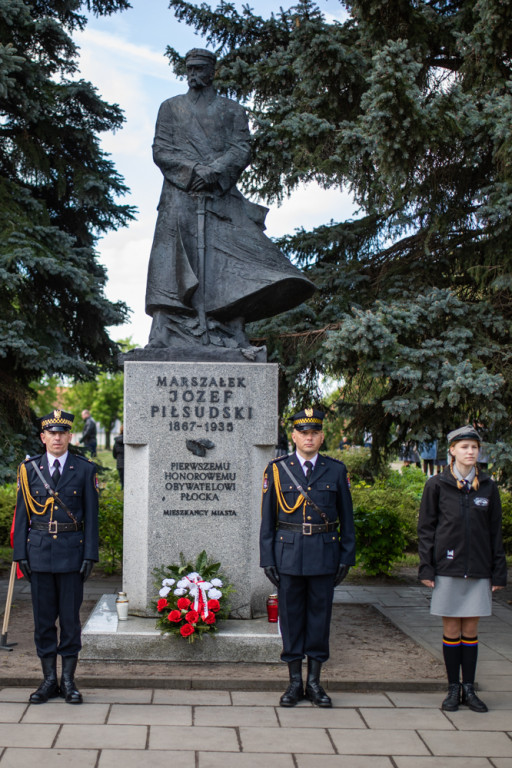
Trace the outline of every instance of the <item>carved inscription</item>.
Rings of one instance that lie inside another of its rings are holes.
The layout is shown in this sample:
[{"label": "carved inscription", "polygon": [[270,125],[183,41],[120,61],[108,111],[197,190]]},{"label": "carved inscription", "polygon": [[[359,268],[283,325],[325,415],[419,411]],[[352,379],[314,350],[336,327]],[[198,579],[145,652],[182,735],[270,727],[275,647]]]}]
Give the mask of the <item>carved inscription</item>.
[{"label": "carved inscription", "polygon": [[250,404],[239,404],[240,397],[236,395],[246,389],[246,377],[216,377],[206,376],[178,377],[157,376],[156,382],[157,390],[166,393],[162,403],[150,405],[150,419],[164,419],[168,422],[170,431],[203,434],[217,432],[233,432],[237,423],[254,418],[254,409]]}]

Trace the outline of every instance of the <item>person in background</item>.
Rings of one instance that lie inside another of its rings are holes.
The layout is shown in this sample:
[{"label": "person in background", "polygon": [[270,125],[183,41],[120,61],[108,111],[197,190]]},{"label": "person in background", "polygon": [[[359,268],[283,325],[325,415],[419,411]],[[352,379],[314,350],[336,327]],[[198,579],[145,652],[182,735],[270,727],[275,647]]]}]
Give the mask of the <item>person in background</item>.
[{"label": "person in background", "polygon": [[[74,415],[56,409],[40,419],[40,438],[46,449],[46,453],[25,459],[19,468],[13,543],[13,558],[31,586],[35,630],[34,637],[37,654],[41,661],[44,679],[38,689],[30,695],[29,703],[40,704],[60,695],[70,704],[82,704],[82,696],[75,686],[74,677],[81,645],[80,609],[83,599],[83,586],[98,559],[98,491],[94,464],[83,456],[68,453]],[[57,676],[57,654],[62,658],[62,675],[59,687]],[[60,632],[58,637],[56,623],[58,619]]]},{"label": "person in background", "polygon": [[124,488],[124,447],[123,424],[120,428],[120,433],[114,440],[113,448],[112,452],[113,456],[116,461],[116,465],[119,477],[121,488],[125,489]]},{"label": "person in background", "polygon": [[482,438],[473,426],[468,425],[448,433],[450,464],[443,472],[429,479],[425,485],[420,509],[418,526],[419,578],[425,586],[432,588],[431,613],[443,617],[443,652],[448,680],[448,693],[442,704],[442,710],[455,712],[461,703],[476,712],[488,712],[487,705],[476,695],[474,685],[478,651],[478,618],[492,614],[492,593],[505,587],[507,579],[507,564],[502,540],[501,521],[502,517],[500,497],[496,484],[488,475],[478,472],[477,461]]},{"label": "person in background", "polygon": [[437,455],[437,440],[433,440],[431,441],[426,441],[419,444],[418,449],[423,466],[423,472],[429,476],[434,475],[434,465]]},{"label": "person in background", "polygon": [[[320,707],[331,707],[333,703],[320,684],[321,666],[329,658],[329,637],[334,589],[346,576],[355,559],[355,535],[351,497],[344,463],[318,453],[325,438],[322,426],[325,413],[312,408],[307,408],[292,417],[292,439],[296,448],[294,453],[273,460],[264,471],[262,497],[262,515],[260,535],[260,564],[270,582],[278,588],[280,621],[283,643],[282,660],[288,664],[290,683],[280,700],[280,707],[292,707],[305,698]],[[305,655],[309,659],[305,692],[302,677],[302,662]]]},{"label": "person in background", "polygon": [[90,452],[92,458],[96,457],[97,453],[97,426],[95,421],[92,417],[89,410],[84,409],[81,414],[84,424],[82,435],[80,442],[84,444],[84,448]]}]

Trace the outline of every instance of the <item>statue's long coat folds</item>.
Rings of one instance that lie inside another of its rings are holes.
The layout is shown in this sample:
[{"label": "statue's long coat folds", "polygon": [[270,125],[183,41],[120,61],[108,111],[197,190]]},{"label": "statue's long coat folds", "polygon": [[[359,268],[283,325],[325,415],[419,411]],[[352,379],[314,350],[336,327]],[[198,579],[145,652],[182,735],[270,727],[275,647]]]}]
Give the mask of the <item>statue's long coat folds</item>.
[{"label": "statue's long coat folds", "polygon": [[218,172],[216,187],[206,199],[205,234],[206,248],[204,309],[222,321],[241,316],[247,322],[274,315],[297,305],[313,294],[314,286],[288,260],[263,232],[267,209],[246,200],[236,188],[236,181],[250,160],[250,137],[245,110],[234,101],[220,96],[210,87],[197,96],[193,91],[167,100],[160,106],[153,148],[154,161],[165,175],[148,272],[146,310],[151,316],[157,308],[172,311],[190,309],[198,284],[197,253],[199,196],[189,192],[196,165],[206,165]]}]

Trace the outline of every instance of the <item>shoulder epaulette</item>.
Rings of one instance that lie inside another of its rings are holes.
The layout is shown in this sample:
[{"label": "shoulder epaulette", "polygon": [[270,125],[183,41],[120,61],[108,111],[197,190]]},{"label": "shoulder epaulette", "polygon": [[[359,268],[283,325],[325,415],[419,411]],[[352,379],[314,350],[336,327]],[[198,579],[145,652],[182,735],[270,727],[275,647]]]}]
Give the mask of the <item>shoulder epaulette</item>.
[{"label": "shoulder epaulette", "polygon": [[88,457],[78,453],[73,453],[72,455],[74,459],[78,459],[86,461],[86,462],[94,464],[96,462],[94,462]]},{"label": "shoulder epaulette", "polygon": [[42,454],[39,454],[37,455],[32,456],[28,456],[20,463],[23,464],[36,460],[39,460],[42,456]]},{"label": "shoulder epaulette", "polygon": [[283,460],[289,458],[290,454],[286,454],[281,456],[273,458],[269,463],[269,465]]},{"label": "shoulder epaulette", "polygon": [[323,458],[327,459],[340,464],[346,468],[346,467],[345,463],[341,460],[325,454],[323,454]]}]

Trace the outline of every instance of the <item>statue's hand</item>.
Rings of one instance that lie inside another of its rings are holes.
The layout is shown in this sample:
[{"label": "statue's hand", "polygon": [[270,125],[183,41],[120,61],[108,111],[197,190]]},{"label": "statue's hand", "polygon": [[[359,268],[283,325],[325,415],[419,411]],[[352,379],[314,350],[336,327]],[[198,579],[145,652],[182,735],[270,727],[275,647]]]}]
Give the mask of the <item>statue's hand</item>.
[{"label": "statue's hand", "polygon": [[202,189],[211,189],[216,183],[218,175],[217,172],[212,169],[208,166],[202,165],[197,165],[194,169],[194,176],[191,187],[194,191],[198,191]]}]

